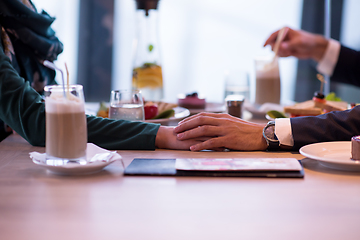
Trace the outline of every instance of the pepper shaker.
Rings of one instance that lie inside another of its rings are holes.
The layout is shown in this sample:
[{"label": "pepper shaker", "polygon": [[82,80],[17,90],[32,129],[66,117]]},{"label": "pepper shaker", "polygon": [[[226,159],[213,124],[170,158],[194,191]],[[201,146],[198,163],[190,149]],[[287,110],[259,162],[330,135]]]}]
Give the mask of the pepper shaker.
[{"label": "pepper shaker", "polygon": [[242,106],[244,101],[244,97],[240,95],[230,95],[225,99],[226,103],[227,113],[235,117],[241,118],[242,116]]}]

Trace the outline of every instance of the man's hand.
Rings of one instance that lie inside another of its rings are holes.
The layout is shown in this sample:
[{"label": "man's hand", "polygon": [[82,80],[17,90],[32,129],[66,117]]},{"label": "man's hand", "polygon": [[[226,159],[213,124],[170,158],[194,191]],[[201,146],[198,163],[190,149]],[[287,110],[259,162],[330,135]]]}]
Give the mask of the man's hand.
[{"label": "man's hand", "polygon": [[262,134],[265,124],[259,124],[248,122],[238,118],[225,114],[205,113],[201,113],[182,120],[175,129],[175,133],[177,134],[177,138],[182,141],[189,141],[187,140],[206,137],[210,139],[195,144],[190,147],[190,150],[197,151],[208,149],[218,150],[225,148],[235,150],[264,150],[267,148],[267,144]]},{"label": "man's hand", "polygon": [[[285,30],[284,36],[279,48],[278,53],[279,57],[285,57],[292,56],[296,57],[300,59],[307,59],[311,58],[318,62],[322,59],[328,45],[328,40],[323,37],[323,36],[299,30],[294,30],[290,28],[286,27]],[[270,45],[273,49],[277,37],[280,30],[278,30],[270,35],[270,36],[265,42],[264,46]]]}]

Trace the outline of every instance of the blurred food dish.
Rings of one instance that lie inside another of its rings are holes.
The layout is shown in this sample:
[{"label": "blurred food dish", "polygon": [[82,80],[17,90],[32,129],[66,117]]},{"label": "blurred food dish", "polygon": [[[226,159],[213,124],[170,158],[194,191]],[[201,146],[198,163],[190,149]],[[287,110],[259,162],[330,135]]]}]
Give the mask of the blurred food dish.
[{"label": "blurred food dish", "polygon": [[179,94],[178,97],[178,105],[185,108],[192,109],[204,109],[206,106],[206,101],[204,97],[197,94],[199,93],[196,92],[194,92],[190,94]]}]

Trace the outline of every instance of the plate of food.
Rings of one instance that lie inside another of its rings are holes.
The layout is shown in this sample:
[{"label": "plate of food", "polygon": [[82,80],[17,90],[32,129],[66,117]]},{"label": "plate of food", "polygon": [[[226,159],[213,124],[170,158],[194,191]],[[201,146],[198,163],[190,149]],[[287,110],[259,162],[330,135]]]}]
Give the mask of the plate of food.
[{"label": "plate of food", "polygon": [[340,99],[334,92],[330,92],[326,97],[321,91],[316,91],[312,99],[292,105],[284,107],[284,112],[290,115],[290,117],[305,116],[315,116],[323,114],[328,112],[335,111],[343,111],[349,108],[348,103]]},{"label": "plate of food", "polygon": [[[186,108],[180,107],[176,104],[159,101],[147,101],[144,105],[145,122],[166,124],[172,121],[178,121],[190,115],[190,111]],[[108,114],[109,108],[106,103],[101,103],[97,111],[96,115],[102,117],[107,118]]]},{"label": "plate of food", "polygon": [[360,160],[353,160],[352,157],[354,151],[358,151],[360,155],[360,144],[357,149],[352,149],[352,143],[349,141],[335,141],[333,142],[325,142],[310,144],[302,147],[299,152],[304,156],[318,161],[324,166],[335,169],[349,171],[360,171]]},{"label": "plate of food", "polygon": [[284,112],[291,115],[289,117],[308,116],[315,116],[323,114],[328,112],[335,111],[343,111],[349,108],[348,103],[342,100],[333,92],[331,92],[325,96],[323,92],[324,85],[325,81],[323,76],[320,74],[315,75],[321,83],[320,90],[315,92],[312,99],[289,106],[284,107]]},{"label": "plate of food", "polygon": [[172,107],[173,113],[170,117],[165,118],[161,118],[151,119],[145,120],[145,122],[156,123],[166,123],[172,121],[179,121],[185,118],[190,115],[190,111],[188,109],[181,107],[174,107],[173,109]]},{"label": "plate of food", "polygon": [[292,117],[307,116],[315,116],[323,114],[328,112],[335,111],[343,111],[349,108],[349,104],[347,102],[343,101],[332,92],[326,96],[321,92],[315,92],[314,97],[310,100],[289,105],[280,108],[280,109],[275,106],[271,110],[266,113],[266,118],[269,120],[273,120],[276,118]]},{"label": "plate of food", "polygon": [[267,112],[265,118],[271,121],[272,121],[278,118],[289,118],[290,116],[290,115],[281,111],[271,110]]},{"label": "plate of food", "polygon": [[253,118],[265,118],[267,113],[272,110],[280,112],[284,111],[283,110],[283,106],[279,104],[273,103],[265,103],[261,105],[253,104],[248,102],[244,102],[244,109],[250,112],[251,113]]}]

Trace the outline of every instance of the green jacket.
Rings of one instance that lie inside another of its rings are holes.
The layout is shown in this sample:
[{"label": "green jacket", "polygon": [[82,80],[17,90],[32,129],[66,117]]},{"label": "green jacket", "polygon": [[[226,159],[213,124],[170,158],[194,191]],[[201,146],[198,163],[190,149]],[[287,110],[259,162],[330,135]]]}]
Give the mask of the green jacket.
[{"label": "green jacket", "polygon": [[[40,95],[30,86],[28,82],[21,78],[12,66],[9,59],[4,53],[2,44],[0,42],[0,118],[14,130],[31,144],[37,146],[45,146],[45,105]],[[87,116],[88,141],[106,149],[134,149],[151,150],[155,149],[155,138],[160,125],[140,122],[133,122],[122,120],[115,120],[105,119],[93,116]]]}]

